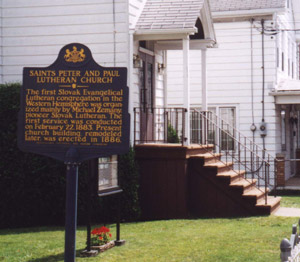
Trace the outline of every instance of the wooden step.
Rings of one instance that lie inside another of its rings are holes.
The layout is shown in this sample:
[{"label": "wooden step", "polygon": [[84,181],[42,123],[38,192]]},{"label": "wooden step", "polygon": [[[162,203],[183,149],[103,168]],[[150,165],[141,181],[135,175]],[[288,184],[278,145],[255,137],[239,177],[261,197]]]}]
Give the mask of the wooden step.
[{"label": "wooden step", "polygon": [[269,196],[267,198],[267,204],[265,204],[265,199],[261,199],[257,202],[256,207],[258,209],[262,212],[267,215],[271,214],[279,208],[280,206],[281,197],[277,197]]},{"label": "wooden step", "polygon": [[229,186],[235,188],[241,189],[243,193],[245,193],[253,188],[255,188],[257,179],[249,179],[241,178],[243,179],[236,180],[233,182],[231,182]]},{"label": "wooden step", "polygon": [[201,145],[195,144],[193,144],[187,147],[187,157],[190,157],[195,156],[199,154],[202,154],[213,153],[214,146],[213,144]]},{"label": "wooden step", "polygon": [[222,163],[224,162],[219,161],[218,162],[205,164],[204,166],[208,168],[217,168],[217,172],[219,173],[220,172],[228,171],[232,170],[233,164],[232,162]]},{"label": "wooden step", "polygon": [[234,170],[229,170],[231,171],[227,171],[219,172],[217,175],[217,177],[219,177],[223,179],[225,179],[229,181],[229,184],[237,180],[239,180],[244,177],[245,173],[245,171],[243,170],[238,171]]},{"label": "wooden step", "polygon": [[222,154],[218,153],[206,153],[202,154],[198,154],[191,156],[194,158],[202,158],[204,159],[204,163],[207,164],[212,163],[216,163],[220,161],[220,158]]},{"label": "wooden step", "polygon": [[244,192],[242,196],[245,198],[252,199],[253,203],[254,201],[256,205],[259,200],[260,202],[260,200],[265,198],[265,194],[269,192],[268,188],[266,193],[265,188],[259,188],[255,187],[253,188],[252,189],[245,192]]}]

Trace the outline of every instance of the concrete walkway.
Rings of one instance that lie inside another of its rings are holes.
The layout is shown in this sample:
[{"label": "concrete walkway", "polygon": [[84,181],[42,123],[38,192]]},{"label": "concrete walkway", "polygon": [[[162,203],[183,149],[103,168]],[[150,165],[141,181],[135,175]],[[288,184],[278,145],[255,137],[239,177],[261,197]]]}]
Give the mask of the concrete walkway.
[{"label": "concrete walkway", "polygon": [[293,217],[299,217],[300,219],[300,208],[292,208],[284,207],[280,207],[272,214],[276,216]]}]

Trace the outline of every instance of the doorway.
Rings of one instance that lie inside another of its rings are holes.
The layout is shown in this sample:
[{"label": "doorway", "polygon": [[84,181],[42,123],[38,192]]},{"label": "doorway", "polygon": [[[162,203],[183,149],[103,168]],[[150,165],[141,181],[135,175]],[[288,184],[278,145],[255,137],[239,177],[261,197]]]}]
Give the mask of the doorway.
[{"label": "doorway", "polygon": [[155,63],[155,59],[154,55],[151,55],[147,53],[141,52],[140,51],[139,55],[142,61],[142,67],[140,70],[139,81],[140,91],[139,89],[140,97],[140,140],[144,142],[150,142],[154,141],[154,119],[155,97],[155,91],[154,93],[155,88],[154,83],[155,83],[154,78],[155,72],[154,67]]},{"label": "doorway", "polygon": [[300,158],[300,125],[299,121],[300,115],[300,109],[298,105],[291,105],[290,108],[289,116],[290,136],[290,159],[294,159],[294,161],[291,161],[291,174],[294,175],[300,176],[300,162],[296,160]]}]

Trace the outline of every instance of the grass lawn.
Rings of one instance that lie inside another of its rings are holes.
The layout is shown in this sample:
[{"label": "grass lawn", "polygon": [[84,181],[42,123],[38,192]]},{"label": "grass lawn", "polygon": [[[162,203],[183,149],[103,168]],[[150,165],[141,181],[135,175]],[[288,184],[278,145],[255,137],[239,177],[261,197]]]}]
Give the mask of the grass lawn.
[{"label": "grass lawn", "polygon": [[[119,247],[115,247],[93,258],[81,258],[78,253],[85,248],[86,231],[84,227],[77,228],[77,247],[78,254],[76,261],[83,262],[88,261],[93,262],[97,261],[114,262],[133,262],[137,261],[148,262],[186,262],[190,261],[201,262],[254,262],[279,261],[279,246],[282,239],[290,236],[292,225],[298,222],[298,218],[293,218],[269,216],[265,217],[238,218],[232,219],[210,219],[176,220],[129,223],[121,225],[121,237],[126,240],[126,245]],[[8,230],[0,230],[0,262],[54,262],[63,261],[64,243],[64,228],[46,227],[42,228],[32,228]],[[113,235],[115,234],[115,225],[110,225]]]},{"label": "grass lawn", "polygon": [[291,207],[300,208],[300,197],[298,196],[284,196],[283,198],[282,196],[281,205],[283,207]]}]

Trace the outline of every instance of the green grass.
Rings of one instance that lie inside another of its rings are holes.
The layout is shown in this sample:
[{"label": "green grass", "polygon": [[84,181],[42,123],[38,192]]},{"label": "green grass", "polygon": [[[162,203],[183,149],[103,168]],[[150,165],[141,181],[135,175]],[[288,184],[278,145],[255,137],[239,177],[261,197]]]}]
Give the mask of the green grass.
[{"label": "green grass", "polygon": [[291,207],[300,208],[300,196],[283,196],[281,202],[281,206],[284,207]]},{"label": "green grass", "polygon": [[[126,240],[126,245],[119,247],[115,247],[93,258],[80,258],[80,251],[85,248],[86,232],[84,227],[78,228],[76,245],[77,251],[76,262],[94,262],[98,261],[113,262],[206,262],[254,262],[279,261],[279,246],[282,239],[290,236],[292,225],[298,222],[298,218],[268,216],[270,217],[263,217],[237,218],[231,219],[210,219],[176,220],[129,223],[121,224],[121,238]],[[0,230],[0,262],[55,262],[64,261],[64,228],[50,227],[41,227],[39,228],[31,228],[7,230]],[[288,206],[299,201],[294,197],[291,202],[288,197],[283,197],[283,202]],[[115,225],[109,225],[112,231],[115,236]]]},{"label": "green grass", "polygon": [[[77,250],[78,256],[75,260],[81,262],[88,261],[92,262],[96,261],[117,262],[121,261],[130,262],[140,261],[151,262],[165,261],[170,262],[174,261],[183,262],[193,261],[200,262],[232,262],[279,261],[279,245],[282,238],[289,237],[292,224],[297,223],[297,218],[269,217],[259,217],[232,219],[208,219],[186,220],[177,220],[146,222],[122,224],[121,229],[122,238],[126,239],[126,245],[119,247],[115,247],[94,258],[79,258],[79,251],[85,248],[85,228],[79,228],[77,232]],[[64,228],[47,227],[43,228],[4,230],[0,230],[0,262],[50,262],[63,261],[64,243]],[[110,225],[114,234],[114,225]]]}]

